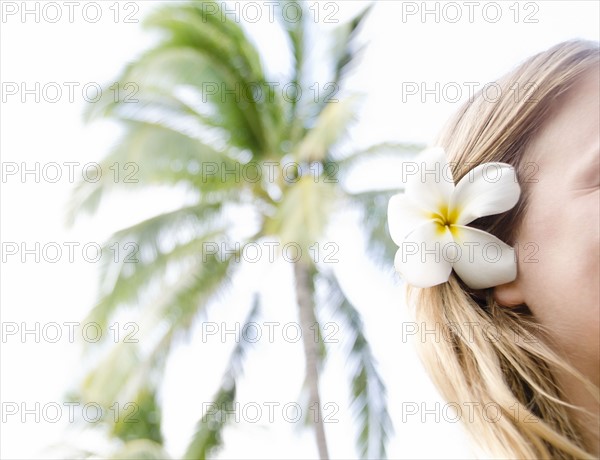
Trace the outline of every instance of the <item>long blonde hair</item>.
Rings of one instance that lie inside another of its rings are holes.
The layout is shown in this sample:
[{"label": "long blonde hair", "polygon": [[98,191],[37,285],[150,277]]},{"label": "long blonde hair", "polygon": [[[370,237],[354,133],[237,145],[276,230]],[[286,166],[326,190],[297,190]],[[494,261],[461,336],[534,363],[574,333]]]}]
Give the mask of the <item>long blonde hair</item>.
[{"label": "long blonde hair", "polygon": [[[447,283],[426,289],[408,288],[409,303],[415,306],[417,323],[444,328],[443,340],[423,340],[419,348],[425,366],[446,400],[455,404],[468,403],[477,408],[468,417],[460,417],[482,451],[497,457],[539,459],[594,458],[581,436],[581,431],[572,415],[573,406],[567,403],[556,379],[556,371],[566,371],[577,377],[597,399],[599,389],[552,349],[550,338],[525,305],[509,309],[497,304],[490,290],[472,291],[453,273]],[[528,59],[493,85],[495,91],[480,92],[464,104],[446,126],[435,144],[445,148],[453,169],[453,176],[456,182],[472,168],[481,163],[496,161],[508,163],[515,167],[522,189],[521,199],[510,212],[478,219],[471,225],[493,234],[507,243],[513,245],[518,224],[526,211],[528,200],[527,180],[520,180],[531,175],[530,165],[523,160],[530,144],[548,117],[556,97],[571,88],[581,75],[599,63],[598,42],[574,40],[561,43]]]}]

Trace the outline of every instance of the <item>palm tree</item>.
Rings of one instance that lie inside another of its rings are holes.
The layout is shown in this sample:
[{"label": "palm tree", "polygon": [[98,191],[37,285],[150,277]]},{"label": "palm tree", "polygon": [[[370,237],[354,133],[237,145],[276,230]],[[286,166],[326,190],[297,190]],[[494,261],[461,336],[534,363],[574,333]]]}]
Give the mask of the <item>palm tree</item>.
[{"label": "palm tree", "polygon": [[[100,164],[104,172],[116,166],[133,173],[130,180],[105,174],[96,182],[81,182],[74,192],[70,221],[83,212],[95,212],[104,195],[127,188],[177,187],[186,191],[188,199],[173,211],[162,213],[116,232],[103,248],[106,256],[100,271],[101,296],[87,319],[104,327],[122,309],[136,306],[148,335],[144,349],[128,343],[117,343],[84,378],[74,397],[108,406],[117,400],[138,401],[137,423],[127,424],[104,419],[112,434],[126,442],[115,458],[136,455],[154,459],[166,455],[161,448],[160,408],[156,398],[166,360],[176,339],[186,333],[198,318],[204,318],[207,305],[227,287],[241,264],[237,262],[247,243],[276,239],[281,245],[293,243],[303,254],[292,264],[299,321],[304,338],[306,403],[321,410],[319,379],[326,350],[324,342],[311,339],[319,313],[328,304],[347,331],[351,392],[359,429],[357,443],[361,456],[385,457],[385,443],[392,427],[386,405],[386,391],[365,334],[360,314],[341,288],[334,271],[310,258],[310,246],[323,240],[326,228],[335,220],[336,210],[352,205],[362,213],[368,245],[376,259],[392,263],[394,248],[385,229],[387,200],[397,189],[352,193],[345,187],[344,178],[362,161],[380,154],[411,155],[421,146],[387,143],[356,151],[341,146],[360,98],[345,91],[346,74],[358,53],[355,36],[370,7],[339,27],[331,37],[330,62],[312,62],[312,47],[307,40],[310,29],[309,13],[301,3],[302,17],[295,22],[278,19],[289,46],[291,62],[290,86],[311,95],[311,72],[317,67],[330,70],[327,96],[335,89],[335,97],[300,97],[300,92],[268,91],[272,76],[267,75],[259,52],[240,24],[220,14],[220,3],[204,1],[163,5],[146,18],[145,25],[163,32],[160,42],[127,66],[118,79],[121,96],[116,98],[113,86],[86,113],[88,121],[103,117],[117,121],[125,128],[124,135]],[[205,458],[222,444],[221,434],[226,422],[213,414],[203,414],[184,458]],[[214,400],[219,405],[233,405],[249,342],[241,341],[236,346]],[[238,206],[252,210],[257,228],[232,251],[214,254],[206,252],[207,244],[218,242],[234,248],[235,240],[227,220]],[[134,242],[136,263],[113,262],[113,242]],[[329,457],[322,416],[305,421],[314,427],[320,459]],[[239,174],[220,175],[222,171],[245,171],[251,165],[263,172],[261,180],[240,180]],[[260,313],[258,295],[245,321],[253,321]],[[318,299],[317,290],[324,289],[326,302]],[[267,161],[273,173],[266,175]]]}]

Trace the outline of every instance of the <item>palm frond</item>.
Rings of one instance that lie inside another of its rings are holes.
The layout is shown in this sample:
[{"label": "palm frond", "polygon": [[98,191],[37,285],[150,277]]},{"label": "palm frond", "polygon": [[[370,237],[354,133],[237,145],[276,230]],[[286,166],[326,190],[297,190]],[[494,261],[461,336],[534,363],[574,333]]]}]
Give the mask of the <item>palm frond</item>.
[{"label": "palm frond", "polygon": [[109,460],[130,460],[134,459],[139,460],[169,460],[170,458],[166,452],[160,444],[146,439],[137,439],[132,441],[127,442],[123,446],[110,456]]},{"label": "palm frond", "polygon": [[[253,206],[262,222],[256,238],[275,236],[281,242],[299,244],[305,263],[310,256],[309,247],[321,240],[337,203],[346,197],[368,215],[367,236],[373,239],[372,249],[391,242],[386,230],[387,196],[362,194],[347,195],[324,169],[322,177],[304,173],[297,182],[257,183],[223,179],[221,172],[241,169],[246,162],[277,159],[290,155],[304,166],[314,161],[326,165],[336,163],[345,171],[386,149],[357,152],[338,161],[334,149],[352,120],[356,99],[351,96],[335,103],[287,100],[277,90],[268,97],[257,96],[254,87],[268,88],[268,79],[258,50],[237,22],[221,12],[222,1],[172,2],[159,7],[146,19],[144,26],[162,33],[159,43],[126,66],[119,76],[117,88],[105,87],[102,98],[85,111],[89,120],[101,117],[116,121],[126,129],[123,137],[100,164],[104,174],[96,183],[79,183],[69,213],[72,221],[80,212],[94,212],[109,193],[173,185],[186,192],[185,202],[177,209],[150,218],[115,233],[104,246],[100,298],[87,319],[104,326],[124,307],[136,306],[137,310],[126,312],[139,320],[140,343],[120,343],[106,351],[79,385],[80,400],[97,402],[105,408],[117,401],[138,401],[142,422],[135,426],[108,422],[109,433],[127,442],[114,458],[167,458],[161,448],[160,411],[156,396],[169,354],[178,338],[190,333],[194,324],[230,285],[241,251],[206,255],[205,243],[228,243],[229,229],[219,218],[227,215],[227,204]],[[385,402],[385,390],[366,339],[360,315],[343,293],[335,277],[325,275],[331,293],[330,302],[349,329],[352,395],[360,427],[359,446],[363,457],[369,453],[383,458],[390,425]],[[336,85],[341,84],[358,54],[356,37],[371,7],[337,29],[329,70]],[[184,457],[197,459],[212,456],[222,444],[227,419],[220,410],[203,413]],[[308,14],[303,4],[294,2],[303,10],[302,21],[285,21],[281,25],[289,40],[294,69],[291,81],[304,85],[310,52]],[[249,343],[243,340],[235,346],[214,399],[215,408],[231,409],[236,399],[236,389]],[[136,244],[135,263],[112,259],[113,244]],[[322,340],[307,356],[317,355],[317,365],[321,365],[326,348]],[[314,295],[314,280],[321,277],[311,265],[309,291]],[[259,310],[256,300],[245,321],[252,322]],[[205,165],[217,163],[217,173],[206,174]],[[121,174],[116,181],[114,167]]]},{"label": "palm frond", "polygon": [[315,176],[307,175],[302,175],[296,183],[292,184],[286,192],[274,215],[267,218],[264,225],[264,234],[269,235],[276,235],[284,245],[290,243],[299,245],[303,258],[308,256],[309,247],[313,245],[320,240],[328,222],[330,213],[333,211],[338,195],[335,184],[326,182],[321,179],[315,180]]},{"label": "palm frond", "polygon": [[415,155],[425,147],[421,144],[415,143],[384,142],[368,147],[368,148],[355,151],[341,158],[330,158],[337,162],[341,173],[346,174],[354,168],[361,165],[364,162],[388,158],[397,159],[408,161],[414,159]]},{"label": "palm frond", "polygon": [[350,361],[352,402],[359,425],[359,435],[356,442],[362,458],[386,458],[386,442],[392,430],[392,423],[387,408],[386,388],[376,366],[376,361],[365,335],[363,322],[360,314],[344,293],[337,279],[333,273],[320,273],[320,277],[324,280],[328,290],[329,304],[340,320],[342,328],[347,332],[346,336],[349,349],[348,361]]},{"label": "palm frond", "polygon": [[[203,460],[214,455],[215,451],[223,444],[222,433],[228,421],[227,413],[233,411],[235,402],[237,381],[243,371],[243,361],[252,342],[241,339],[236,345],[231,355],[219,389],[213,399],[213,406],[217,410],[212,410],[204,414],[197,424],[196,431],[183,458],[191,460]],[[252,308],[247,317],[244,325],[254,322],[259,312],[259,305],[258,296],[255,296]]]},{"label": "palm frond", "polygon": [[367,252],[372,259],[381,267],[392,267],[394,262],[394,258],[398,248],[391,238],[387,222],[387,218],[388,204],[391,196],[402,191],[402,189],[391,190],[371,191],[352,194],[348,194],[348,199],[358,210],[366,240]]},{"label": "palm frond", "polygon": [[355,110],[358,99],[358,95],[352,95],[340,101],[327,104],[320,113],[313,128],[308,131],[306,135],[299,143],[293,155],[300,161],[310,162],[313,161],[323,161],[332,145],[336,143],[346,131],[350,122],[355,119]]},{"label": "palm frond", "polygon": [[[113,313],[120,306],[130,306],[138,304],[151,292],[150,287],[155,282],[162,283],[169,269],[171,278],[200,264],[205,260],[206,245],[220,240],[223,230],[217,229],[198,236],[167,250],[161,250],[157,247],[153,248],[156,252],[150,257],[141,258],[138,254],[131,253],[126,257],[122,256],[115,264],[111,259],[110,247],[103,247],[106,254],[101,270],[101,297],[88,316],[89,321],[97,322],[101,327],[105,327]],[[123,249],[127,245],[135,250],[139,248],[133,240],[125,243],[118,241],[111,244]],[[137,257],[133,262],[127,263],[131,256]]]},{"label": "palm frond", "polygon": [[332,51],[334,62],[334,75],[333,82],[339,86],[352,65],[361,51],[355,47],[356,37],[360,30],[361,26],[367,18],[374,4],[373,2],[348,22],[338,27],[335,38],[334,46]]},{"label": "palm frond", "polygon": [[159,445],[163,444],[163,439],[161,431],[161,410],[157,400],[156,390],[148,383],[138,391],[134,402],[129,402],[120,407],[118,413],[114,414],[114,424],[111,423],[113,435],[127,442],[139,439],[143,439],[152,441]]},{"label": "palm frond", "polygon": [[[162,286],[154,301],[146,306],[138,321],[140,338],[134,343],[123,341],[114,346],[84,378],[77,393],[77,398],[87,402],[92,400],[106,409],[116,401],[132,401],[150,384],[157,385],[161,378],[166,360],[175,338],[186,333],[197,317],[214,298],[230,284],[232,263],[236,256],[232,254],[222,261],[213,255],[204,262],[200,259],[178,278],[176,282],[166,286]],[[143,350],[138,344],[144,344]]]},{"label": "palm frond", "polygon": [[238,170],[242,166],[238,161],[206,144],[174,129],[146,122],[130,122],[125,136],[99,164],[101,175],[96,181],[83,180],[78,184],[69,204],[68,217],[69,223],[73,223],[79,213],[92,213],[96,211],[103,197],[110,191],[127,189],[136,190],[152,186],[177,185],[186,186],[190,190],[213,196],[239,188],[239,184],[234,181],[222,181],[223,170]]},{"label": "palm frond", "polygon": [[[279,24],[286,33],[293,61],[293,71],[290,83],[297,85],[302,85],[303,81],[306,49],[305,48],[306,21],[307,13],[301,2],[295,2],[291,0],[284,0],[276,5],[277,12],[276,16],[279,20]],[[290,99],[288,114],[287,118],[290,122],[291,127],[289,136],[293,141],[299,137],[302,133],[302,118],[297,116],[298,100],[296,97]],[[288,20],[286,14],[288,6],[293,3],[300,13],[297,21],[292,21]]]},{"label": "palm frond", "polygon": [[[161,29],[169,34],[163,46],[170,48],[190,48],[205,56],[209,61],[216,78],[208,81],[229,84],[228,89],[245,95],[248,91],[251,97],[244,97],[241,101],[228,97],[233,102],[228,104],[223,91],[219,87],[218,94],[220,104],[219,111],[233,110],[237,115],[237,119],[245,121],[245,130],[254,137],[248,140],[248,144],[256,155],[272,151],[269,134],[271,130],[269,113],[261,109],[264,99],[257,99],[252,96],[252,85],[265,83],[266,79],[258,53],[241,28],[235,21],[226,16],[222,18],[219,4],[215,2],[201,2],[188,5],[166,6],[147,18],[146,26]],[[197,82],[204,83],[205,79]]]}]

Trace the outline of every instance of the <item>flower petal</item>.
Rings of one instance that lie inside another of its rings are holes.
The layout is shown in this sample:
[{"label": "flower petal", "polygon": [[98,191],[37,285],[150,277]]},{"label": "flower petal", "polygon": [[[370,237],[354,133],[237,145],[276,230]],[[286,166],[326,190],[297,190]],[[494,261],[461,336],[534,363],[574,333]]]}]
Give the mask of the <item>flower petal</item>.
[{"label": "flower petal", "polygon": [[517,181],[514,168],[506,163],[490,162],[477,166],[463,177],[456,186],[451,201],[451,209],[458,210],[457,225],[466,225],[480,217],[497,214],[510,210],[517,202],[520,195],[520,187]]},{"label": "flower petal", "polygon": [[390,198],[388,205],[388,225],[391,238],[400,247],[407,235],[421,225],[428,221],[432,221],[429,213],[419,208],[414,201],[404,194],[396,194]]},{"label": "flower petal", "polygon": [[459,245],[461,250],[453,264],[453,268],[459,277],[470,287],[474,289],[482,289],[492,287],[513,281],[517,275],[517,265],[514,249],[489,233],[469,227],[456,225],[451,227],[452,234],[455,242]]},{"label": "flower petal", "polygon": [[444,149],[440,147],[434,147],[425,150],[419,154],[413,162],[406,162],[403,166],[403,179],[406,179],[405,193],[415,202],[420,204],[423,209],[433,212],[438,212],[442,207],[445,208],[449,205],[454,188],[454,184],[451,172]]},{"label": "flower petal", "polygon": [[442,248],[447,244],[452,243],[452,236],[448,228],[433,222],[426,222],[415,229],[402,243],[396,254],[395,261],[396,270],[401,274],[410,285],[423,288],[437,285],[447,281],[452,269],[452,264],[442,257]]}]

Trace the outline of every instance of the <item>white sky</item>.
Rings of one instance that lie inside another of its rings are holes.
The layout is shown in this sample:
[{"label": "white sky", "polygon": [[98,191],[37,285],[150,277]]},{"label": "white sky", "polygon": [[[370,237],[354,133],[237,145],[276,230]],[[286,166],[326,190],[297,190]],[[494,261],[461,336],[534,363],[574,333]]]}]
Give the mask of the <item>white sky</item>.
[{"label": "white sky", "polygon": [[[465,82],[492,82],[529,55],[569,38],[599,39],[598,1],[498,2],[502,17],[492,24],[481,14],[486,1],[474,10],[473,23],[468,23],[468,6],[456,1],[464,17],[454,24],[428,15],[424,24],[416,14],[402,21],[402,2],[388,0],[377,4],[362,37],[370,42],[364,59],[351,80],[353,88],[368,95],[350,140],[359,147],[386,140],[430,142],[447,118],[467,96],[454,103],[412,96],[403,101],[402,82],[424,82],[428,88],[453,82],[466,90]],[[0,25],[0,79],[2,83],[0,150],[2,163],[80,162],[76,174],[86,162],[99,161],[117,137],[118,129],[107,121],[84,126],[80,117],[85,104],[77,88],[74,102],[69,102],[64,82],[105,83],[112,80],[127,61],[151,44],[151,37],[135,23],[113,22],[114,2],[99,2],[103,17],[91,24],[80,15],[82,6],[75,10],[73,23],[68,22],[68,6],[58,1],[64,18],[53,24],[29,14],[25,23],[10,12],[24,3],[3,1]],[[342,225],[332,231],[340,248],[337,269],[350,295],[363,312],[367,333],[388,388],[389,408],[396,430],[388,445],[389,458],[464,458],[470,454],[458,425],[428,418],[425,424],[416,415],[402,423],[402,402],[426,402],[428,408],[441,401],[420,366],[410,344],[402,343],[398,325],[407,319],[400,297],[400,285],[364,262],[356,230]],[[1,242],[39,243],[102,242],[115,230],[159,211],[174,208],[177,193],[112,200],[95,218],[81,221],[73,230],[63,225],[67,199],[72,189],[65,172],[58,183],[35,182],[31,174],[25,184],[12,176],[2,180],[0,198]],[[21,261],[13,255],[1,266],[0,297],[2,327],[9,323],[82,322],[95,299],[97,267],[76,253],[76,261],[70,264],[65,253],[58,263]],[[81,374],[80,347],[64,338],[57,343],[35,342],[32,334],[24,344],[11,335],[0,341],[1,402],[34,403],[64,402],[64,394]],[[164,433],[168,451],[176,458],[181,455],[201,412],[202,401],[209,402],[220,379],[220,370],[230,347],[216,342],[195,340],[180,347],[169,362],[164,393]],[[260,342],[247,361],[247,373],[240,386],[239,402],[296,402],[303,375],[302,343],[291,344],[280,339],[273,344]],[[226,445],[218,458],[308,458],[317,456],[312,434],[278,418],[279,423],[235,424],[226,433]],[[48,447],[66,441],[86,448],[106,448],[97,437],[70,427],[66,413],[58,423],[35,423],[31,415],[24,424],[17,415],[0,425],[0,458],[61,458],[60,451]],[[296,320],[289,264],[282,263],[250,268],[238,281],[238,292],[211,309],[213,322],[240,321],[247,306],[245,296],[256,285],[278,286],[265,294],[263,318],[284,323]],[[343,357],[332,352],[322,380],[322,401],[339,405],[338,422],[326,426],[332,458],[355,458],[353,435]],[[31,95],[22,104],[19,95],[5,96],[6,83],[28,84],[57,82],[66,91],[58,103],[35,102]],[[282,43],[269,35],[270,25],[262,23],[249,27],[272,69],[282,69]],[[361,2],[341,1],[335,17],[343,20],[359,9]],[[397,170],[386,167],[376,185],[399,183]],[[132,17],[140,19],[159,2],[138,1],[139,11]],[[120,19],[133,9],[120,2]],[[372,170],[366,170],[364,184],[374,183]],[[449,19],[456,13],[440,2]],[[529,12],[538,23],[523,23]],[[519,22],[514,22],[515,6],[520,11]],[[25,2],[31,10],[37,2]]]}]

